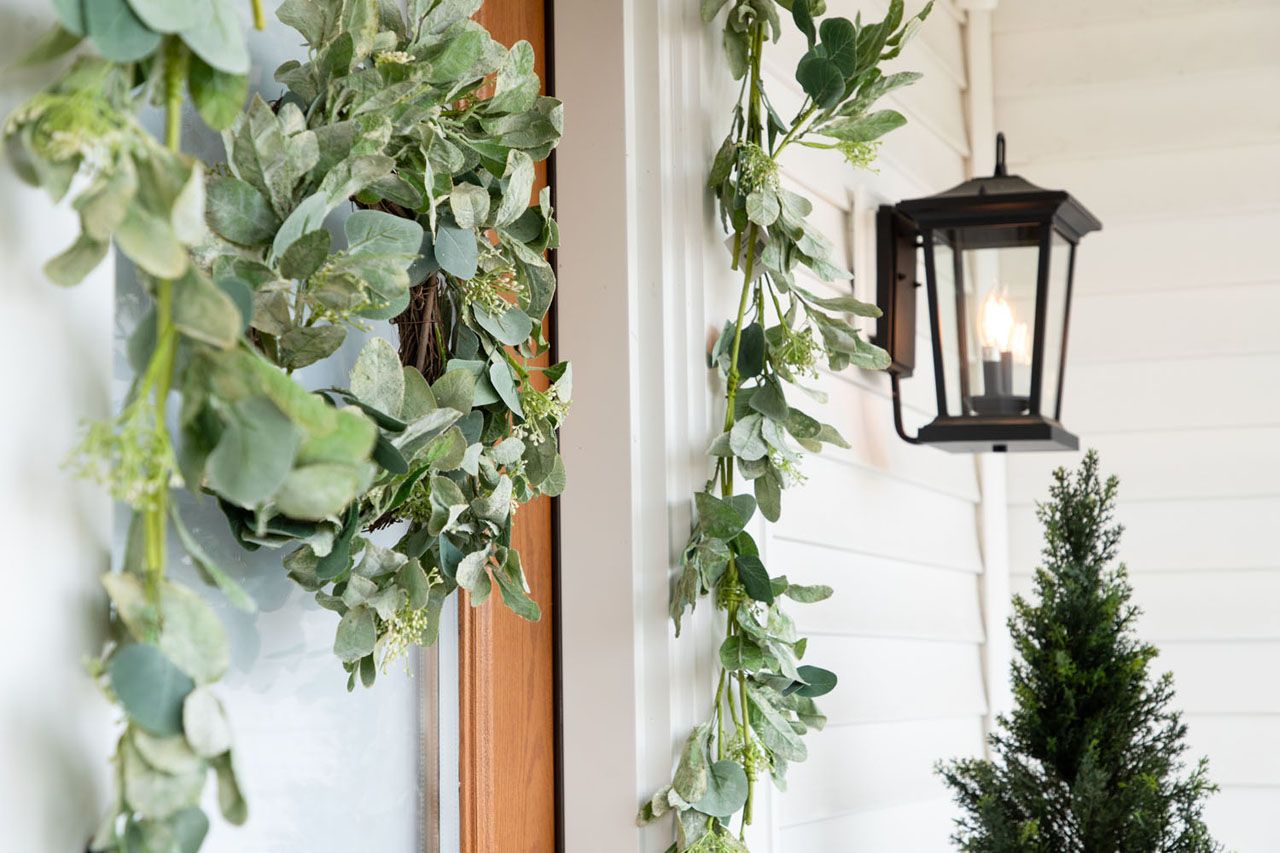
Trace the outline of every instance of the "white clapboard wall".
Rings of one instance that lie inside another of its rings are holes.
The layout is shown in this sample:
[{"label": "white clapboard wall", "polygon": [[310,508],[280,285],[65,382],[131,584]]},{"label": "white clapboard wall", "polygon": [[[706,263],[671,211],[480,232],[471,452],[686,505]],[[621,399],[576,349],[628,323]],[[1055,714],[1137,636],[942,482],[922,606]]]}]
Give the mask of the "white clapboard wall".
[{"label": "white clapboard wall", "polygon": [[[979,487],[974,459],[906,445],[894,433],[887,377],[851,369],[837,376],[823,374],[816,384],[831,395],[825,408],[799,398],[792,401],[832,422],[854,447],[806,457],[803,467],[809,481],[785,493],[782,520],[771,528],[765,545],[770,568],[799,582],[831,584],[837,596],[821,605],[791,607],[801,631],[812,636],[806,660],[839,672],[840,685],[821,702],[831,721],[824,732],[809,737],[810,760],[790,768],[788,793],[771,798],[774,851],[867,851],[871,853],[936,853],[947,849],[954,809],[933,768],[938,759],[981,753],[986,704],[982,668],[983,633],[980,602]],[[923,71],[925,79],[884,105],[903,111],[910,124],[890,136],[881,153],[878,174],[854,171],[831,152],[797,151],[785,164],[784,183],[816,200],[814,216],[856,275],[858,296],[874,302],[874,210],[877,204],[938,192],[965,179],[969,151],[964,107],[965,65],[960,15],[949,1],[939,4],[920,35],[894,67]],[[780,113],[793,114],[802,97],[792,74],[805,45],[797,36],[768,53],[767,84]],[[905,385],[908,423],[918,426],[933,397],[928,365]],[[875,0],[830,0],[828,13],[879,20],[886,6]],[[809,281],[808,285],[828,289],[849,287]]]},{"label": "white clapboard wall", "polygon": [[[994,48],[997,123],[1008,134],[1011,169],[1044,186],[1068,189],[1099,216],[1106,227],[1081,246],[1063,418],[1121,479],[1120,518],[1128,528],[1121,548],[1144,614],[1139,630],[1162,649],[1156,666],[1173,670],[1194,753],[1209,755],[1212,777],[1223,787],[1208,809],[1211,827],[1228,847],[1246,853],[1280,849],[1280,827],[1271,817],[1280,807],[1280,690],[1272,674],[1280,657],[1280,557],[1275,524],[1280,515],[1280,339],[1275,332],[1280,296],[1275,247],[1280,211],[1280,4],[1258,0],[1005,0],[996,10]],[[1041,545],[1032,503],[1044,494],[1052,467],[1077,460],[1075,455],[1056,454],[1010,458],[1011,559],[1015,590],[1026,590]]]}]

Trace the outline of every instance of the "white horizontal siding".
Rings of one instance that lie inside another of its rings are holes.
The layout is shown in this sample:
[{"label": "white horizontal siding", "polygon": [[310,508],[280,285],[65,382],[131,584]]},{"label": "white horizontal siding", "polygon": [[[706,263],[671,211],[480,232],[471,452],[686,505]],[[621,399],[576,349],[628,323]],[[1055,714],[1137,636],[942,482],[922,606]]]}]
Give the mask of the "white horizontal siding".
[{"label": "white horizontal siding", "polygon": [[[1280,498],[1232,498],[1212,500],[1134,501],[1124,499],[1122,494],[1117,517],[1125,528],[1120,554],[1123,560],[1134,572],[1153,571],[1214,572],[1228,570],[1256,570],[1280,567],[1275,520],[1280,518]],[[1038,563],[1042,544],[1042,533],[1029,506],[1013,506],[1010,510],[1011,563],[1014,573],[1024,573]]]},{"label": "white horizontal siding", "polygon": [[[1080,249],[1063,419],[1121,480],[1118,518],[1127,527],[1119,553],[1130,567],[1140,635],[1162,649],[1153,666],[1175,673],[1178,706],[1188,714],[1190,757],[1209,756],[1211,777],[1224,787],[1207,808],[1210,826],[1223,844],[1244,851],[1280,849],[1280,837],[1269,817],[1280,805],[1280,775],[1272,758],[1280,744],[1280,690],[1271,677],[1280,647],[1280,558],[1273,525],[1280,512],[1280,348],[1274,332],[1280,293],[1274,246],[1280,219],[1280,103],[1273,95],[1280,78],[1280,5],[1262,0],[1074,0],[1021,0],[1001,5],[996,15],[997,119],[1009,135],[1014,170],[1045,186],[1066,188],[1103,219],[1104,231],[1086,238]],[[1031,504],[1046,495],[1053,466],[1078,460],[1076,453],[1010,459],[1010,526],[1014,592],[1028,592],[1042,542]]]},{"label": "white horizontal siding", "polygon": [[[1098,95],[1120,83],[1139,82],[1159,87],[1195,76],[1250,69],[1273,70],[1275,45],[1280,38],[1280,7],[1267,2],[1227,4],[1192,0],[1194,17],[1167,14],[1183,0],[1155,0],[1162,13],[1110,19],[1101,9],[1090,16],[1086,32],[1078,38],[1066,38],[1054,28],[1003,30],[995,45],[996,95],[1002,97],[1023,94],[1035,99],[1050,89],[1061,87],[1098,86]],[[1006,24],[1028,8],[1039,5],[1038,0],[1014,0],[997,17]],[[1132,10],[1142,4],[1102,0],[1110,10]],[[1058,9],[1073,12],[1093,2],[1056,3]]]},{"label": "white horizontal siding", "polygon": [[[995,17],[996,47],[998,53],[1005,38],[1012,34],[1029,31],[1054,33],[1068,41],[1083,46],[1088,37],[1071,31],[1116,23],[1148,22],[1163,18],[1180,22],[1192,29],[1209,15],[1230,13],[1237,10],[1265,9],[1275,5],[1271,0],[1075,0],[1067,4],[1056,0],[1015,0],[1001,4]],[[1177,62],[1178,57],[1165,55],[1161,58],[1167,63]]]},{"label": "white horizontal siding", "polygon": [[[809,759],[793,767],[789,775],[789,797],[784,798],[783,828],[912,803],[935,801],[946,796],[945,788],[933,770],[940,758],[970,756],[980,753],[982,732],[982,717],[900,722],[831,727],[808,738]],[[920,847],[908,848],[932,853],[946,849],[946,837],[922,839]],[[816,848],[836,853],[844,847]]]},{"label": "white horizontal siding", "polygon": [[955,808],[949,797],[939,792],[934,798],[900,804],[884,808],[849,812],[834,818],[784,827],[781,833],[778,849],[782,851],[942,851],[948,849],[945,840],[954,828]]}]

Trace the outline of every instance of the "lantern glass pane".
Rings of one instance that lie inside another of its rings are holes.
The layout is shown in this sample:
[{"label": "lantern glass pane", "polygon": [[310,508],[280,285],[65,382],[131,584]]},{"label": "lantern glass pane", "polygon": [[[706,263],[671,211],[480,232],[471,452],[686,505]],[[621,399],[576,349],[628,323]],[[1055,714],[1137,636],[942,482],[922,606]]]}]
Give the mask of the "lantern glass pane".
[{"label": "lantern glass pane", "polygon": [[960,247],[959,260],[946,278],[939,268],[940,304],[950,306],[950,314],[940,311],[949,328],[954,329],[965,357],[960,362],[957,411],[967,415],[1016,415],[1026,413],[1029,405],[1039,250],[1036,230],[1021,226],[984,226],[979,229],[957,229],[940,232],[948,245]]},{"label": "lantern glass pane", "polygon": [[1071,258],[1074,246],[1054,230],[1051,240],[1049,271],[1046,293],[1046,307],[1043,356],[1044,362],[1040,412],[1051,417],[1059,418],[1058,403],[1060,371],[1064,349]]},{"label": "lantern glass pane", "polygon": [[[948,240],[952,235],[947,232],[934,232],[934,259],[938,300],[938,329],[941,348],[943,373],[942,378],[945,384],[946,411],[939,411],[939,415],[956,415],[964,413],[962,400],[965,377],[961,374],[964,364],[961,354],[963,346],[956,293],[962,292],[963,282],[957,284],[956,275],[963,272],[956,262],[956,254]],[[927,313],[928,302],[920,307]],[[922,291],[921,298],[927,298]]]}]

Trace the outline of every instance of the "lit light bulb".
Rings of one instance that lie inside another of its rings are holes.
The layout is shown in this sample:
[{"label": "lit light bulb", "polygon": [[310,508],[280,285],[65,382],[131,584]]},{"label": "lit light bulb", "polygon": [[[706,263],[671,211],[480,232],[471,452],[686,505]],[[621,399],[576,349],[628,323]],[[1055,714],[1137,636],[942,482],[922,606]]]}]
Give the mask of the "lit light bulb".
[{"label": "lit light bulb", "polygon": [[979,333],[984,347],[1001,352],[1009,352],[1014,334],[1014,318],[1011,306],[1003,296],[991,291],[984,299],[980,313]]},{"label": "lit light bulb", "polygon": [[1010,349],[1014,361],[1019,364],[1027,365],[1031,364],[1031,358],[1029,342],[1029,331],[1026,323],[1017,323],[1013,331]]}]

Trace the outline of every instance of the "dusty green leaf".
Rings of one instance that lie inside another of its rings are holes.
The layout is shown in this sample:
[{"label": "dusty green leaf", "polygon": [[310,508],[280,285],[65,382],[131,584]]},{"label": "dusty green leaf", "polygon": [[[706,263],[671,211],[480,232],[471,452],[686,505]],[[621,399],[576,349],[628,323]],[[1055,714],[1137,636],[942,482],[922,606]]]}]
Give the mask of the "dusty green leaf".
[{"label": "dusty green leaf", "polygon": [[344,230],[348,240],[348,251],[354,254],[395,255],[415,255],[422,243],[423,229],[417,222],[377,210],[357,210],[348,217],[344,224]]},{"label": "dusty green leaf", "polygon": [[799,673],[806,683],[795,692],[799,695],[806,698],[817,698],[829,693],[837,686],[838,678],[834,673],[819,667],[806,665],[798,668]]},{"label": "dusty green leaf", "polygon": [[280,273],[284,278],[301,280],[309,278],[313,274],[323,265],[330,253],[332,242],[332,236],[326,229],[320,228],[303,235],[291,244],[280,257]]},{"label": "dusty green leaf", "polygon": [[442,269],[458,278],[465,280],[475,277],[478,267],[478,251],[475,232],[470,229],[465,229],[449,223],[441,223],[436,232],[434,246],[435,255]]},{"label": "dusty green leaf", "polygon": [[152,53],[160,45],[161,35],[147,27],[125,0],[93,0],[84,3],[84,21],[89,35],[100,53],[109,60],[120,63],[134,62]]},{"label": "dusty green leaf", "polygon": [[237,13],[233,9],[229,0],[204,0],[196,6],[203,12],[193,25],[182,29],[180,33],[182,39],[194,54],[216,69],[233,74],[246,74],[250,69],[250,58]]},{"label": "dusty green leaf", "polygon": [[362,349],[352,370],[350,384],[352,393],[363,402],[385,413],[398,413],[403,406],[405,390],[405,378],[398,354],[389,341],[375,336],[369,340]]},{"label": "dusty green leaf", "polygon": [[79,283],[100,264],[105,257],[110,247],[109,242],[100,242],[82,233],[69,248],[46,263],[44,273],[53,283],[64,286],[72,286]]},{"label": "dusty green leaf", "polygon": [[737,761],[730,760],[722,760],[709,765],[707,792],[692,805],[700,812],[720,818],[727,819],[738,813],[745,806],[748,792],[748,781],[744,771]]},{"label": "dusty green leaf", "polygon": [[823,601],[834,595],[832,587],[825,585],[805,585],[789,584],[783,594],[797,602],[806,603],[815,603]]},{"label": "dusty green leaf", "polygon": [[532,332],[533,321],[525,312],[516,307],[511,307],[499,315],[495,316],[476,305],[471,308],[477,324],[501,343],[510,346],[517,346],[528,340]]},{"label": "dusty green leaf", "polygon": [[838,119],[821,126],[817,129],[817,133],[847,142],[867,142],[872,141],[906,124],[906,118],[894,110],[882,110],[862,116]]},{"label": "dusty green leaf", "polygon": [[516,384],[516,380],[511,368],[505,360],[499,356],[490,365],[488,375],[495,391],[504,404],[518,417],[523,418],[524,414]]},{"label": "dusty green leaf", "polygon": [[696,802],[706,794],[709,782],[709,770],[706,753],[707,742],[710,734],[710,723],[702,723],[691,732],[684,745],[673,779],[672,786],[676,793],[687,802]]},{"label": "dusty green leaf", "polygon": [[175,279],[186,271],[189,259],[187,250],[175,234],[171,223],[138,205],[132,205],[114,235],[122,252],[143,269],[155,277]]},{"label": "dusty green leaf", "polygon": [[243,825],[247,819],[247,807],[237,779],[231,752],[227,752],[215,759],[213,763],[217,778],[217,796],[220,810],[224,818],[235,826]]},{"label": "dusty green leaf", "polygon": [[476,228],[484,225],[490,209],[490,199],[488,191],[478,185],[467,183],[458,183],[449,196],[450,209],[460,228]]},{"label": "dusty green leaf", "polygon": [[165,737],[182,734],[182,703],[195,685],[193,680],[176,666],[157,648],[148,644],[140,643],[123,646],[113,654],[108,664],[107,670],[113,690],[132,721],[154,735]]},{"label": "dusty green leaf", "polygon": [[291,469],[302,439],[299,429],[269,398],[254,396],[232,405],[227,412],[228,420],[220,440],[208,459],[207,476],[209,484],[219,495],[239,506],[253,508],[271,498],[283,484]]},{"label": "dusty green leaf", "polygon": [[280,364],[287,369],[296,370],[327,358],[341,346],[346,336],[346,328],[341,326],[325,325],[327,326],[296,327],[289,330],[281,337],[278,344]]},{"label": "dusty green leaf", "polygon": [[191,338],[221,349],[230,349],[239,341],[243,325],[241,311],[231,296],[212,282],[202,273],[193,268],[173,283],[174,294],[173,323],[181,333]]},{"label": "dusty green leaf", "polygon": [[162,820],[198,803],[206,778],[206,769],[202,766],[189,773],[178,775],[166,773],[150,765],[130,738],[122,738],[119,752],[120,772],[124,796],[138,817],[156,820]]},{"label": "dusty green leaf", "polygon": [[729,540],[741,532],[747,522],[731,503],[704,492],[700,492],[695,495],[695,500],[700,527],[709,536],[722,540]]},{"label": "dusty green leaf", "polygon": [[781,209],[777,195],[771,190],[766,188],[754,191],[747,197],[746,208],[749,220],[763,227],[770,227],[776,222],[779,216]]},{"label": "dusty green leaf", "polygon": [[719,657],[722,665],[726,670],[755,672],[763,668],[765,662],[763,650],[751,639],[742,635],[736,635],[727,638],[720,646]]},{"label": "dusty green leaf", "polygon": [[296,468],[288,473],[275,498],[277,505],[281,511],[292,518],[314,521],[320,521],[339,514],[358,496],[362,485],[362,477],[358,470],[349,465],[334,463],[323,463]]},{"label": "dusty green leaf", "polygon": [[368,607],[360,606],[348,611],[342,618],[338,626],[333,652],[344,662],[355,662],[374,651],[376,640],[376,630],[374,614]]},{"label": "dusty green leaf", "polygon": [[186,739],[195,753],[205,758],[213,758],[229,750],[232,744],[231,728],[221,703],[208,687],[198,687],[187,696],[183,705],[183,726]]},{"label": "dusty green leaf", "polygon": [[505,562],[494,572],[503,601],[510,610],[527,621],[538,621],[541,617],[540,607],[531,597],[526,578],[521,563],[519,553],[513,549],[508,549]]},{"label": "dusty green leaf", "polygon": [[739,579],[748,596],[757,601],[767,604],[773,604],[774,597],[766,568],[758,557],[751,555],[740,555],[735,558]]},{"label": "dusty green leaf", "polygon": [[806,93],[820,108],[827,109],[836,105],[844,94],[845,82],[839,66],[829,59],[811,52],[803,57],[798,64],[795,76]]},{"label": "dusty green leaf", "polygon": [[251,185],[231,176],[215,176],[210,179],[206,192],[208,223],[215,232],[230,242],[249,247],[264,246],[275,235],[280,223],[269,201]]},{"label": "dusty green leaf", "polygon": [[495,224],[499,227],[505,226],[513,222],[528,208],[533,188],[535,175],[532,158],[524,151],[512,150],[508,156],[504,178],[505,186],[501,202],[495,217]]},{"label": "dusty green leaf", "polygon": [[[162,33],[172,33],[197,24],[200,3],[182,2],[175,2],[175,0],[129,0],[129,4],[135,13],[147,27],[154,31]],[[97,0],[89,0],[88,5],[92,5]]]}]

